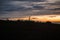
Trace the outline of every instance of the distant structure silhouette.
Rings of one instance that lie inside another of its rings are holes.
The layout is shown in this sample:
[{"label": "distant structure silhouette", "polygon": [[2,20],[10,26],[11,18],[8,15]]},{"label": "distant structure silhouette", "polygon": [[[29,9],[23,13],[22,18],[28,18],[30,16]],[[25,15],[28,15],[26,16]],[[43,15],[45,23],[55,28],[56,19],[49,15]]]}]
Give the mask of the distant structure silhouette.
[{"label": "distant structure silhouette", "polygon": [[6,18],[7,21],[9,21],[9,18]]},{"label": "distant structure silhouette", "polygon": [[29,21],[31,21],[31,16],[29,16]]}]

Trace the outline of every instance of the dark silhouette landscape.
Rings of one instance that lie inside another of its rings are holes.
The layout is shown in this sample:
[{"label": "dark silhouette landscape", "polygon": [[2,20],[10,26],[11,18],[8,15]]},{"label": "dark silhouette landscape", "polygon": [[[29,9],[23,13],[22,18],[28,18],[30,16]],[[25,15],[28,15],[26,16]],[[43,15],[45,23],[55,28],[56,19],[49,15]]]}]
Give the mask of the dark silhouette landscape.
[{"label": "dark silhouette landscape", "polygon": [[29,40],[33,39],[34,40],[34,39],[39,40],[37,39],[42,40],[53,40],[51,39],[55,40],[58,40],[60,38],[59,33],[60,35],[60,24],[54,24],[48,21],[49,22],[44,23],[40,22],[28,21],[23,21],[19,20],[21,21],[17,20],[19,21],[14,21],[4,20],[0,20],[0,29],[1,33],[0,31],[1,35],[0,33],[1,36],[0,36],[2,40],[22,40],[20,39],[25,40]]}]

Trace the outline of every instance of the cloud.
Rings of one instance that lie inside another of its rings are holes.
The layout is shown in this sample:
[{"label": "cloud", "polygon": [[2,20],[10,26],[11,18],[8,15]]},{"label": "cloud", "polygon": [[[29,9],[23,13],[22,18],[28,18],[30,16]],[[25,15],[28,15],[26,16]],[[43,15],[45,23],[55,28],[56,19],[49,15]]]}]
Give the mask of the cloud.
[{"label": "cloud", "polygon": [[44,2],[46,0],[15,0],[18,1],[26,1],[37,2]]},{"label": "cloud", "polygon": [[40,6],[36,5],[37,6],[33,6],[33,8],[39,10],[44,9],[44,6]]},{"label": "cloud", "polygon": [[50,5],[60,5],[60,1],[53,3],[47,3]]},{"label": "cloud", "polygon": [[[3,5],[2,10],[3,11],[23,11],[35,9],[40,10],[38,9],[43,9],[45,7],[41,6],[35,5],[37,6],[35,6],[28,2],[24,2],[14,1],[10,1],[12,2],[8,2]],[[7,3],[8,3],[8,4],[7,5]]]},{"label": "cloud", "polygon": [[1,2],[6,1],[25,1],[36,2],[44,2],[46,0],[0,0]]},{"label": "cloud", "polygon": [[56,11],[60,10],[60,0],[46,0],[48,1],[44,4],[46,5],[48,5],[44,8],[51,11],[52,10],[56,10]]},{"label": "cloud", "polygon": [[[39,15],[52,14],[59,14],[58,10],[60,10],[60,1],[58,0],[59,1],[55,0],[1,0],[0,3],[1,4],[0,7],[0,17],[17,17],[22,16],[35,15]],[[56,12],[55,13],[55,11],[56,11]]]},{"label": "cloud", "polygon": [[29,16],[36,15],[42,15],[53,14],[60,14],[59,12],[56,12],[48,10],[29,10],[25,11],[18,11],[6,12],[6,11],[3,13],[7,13],[0,16],[3,17],[18,17],[27,16],[31,15]]},{"label": "cloud", "polygon": [[60,8],[55,8],[53,9],[48,9],[51,10],[56,10],[56,11],[60,10]]},{"label": "cloud", "polygon": [[46,2],[51,3],[57,2],[60,1],[60,0],[46,0]]}]

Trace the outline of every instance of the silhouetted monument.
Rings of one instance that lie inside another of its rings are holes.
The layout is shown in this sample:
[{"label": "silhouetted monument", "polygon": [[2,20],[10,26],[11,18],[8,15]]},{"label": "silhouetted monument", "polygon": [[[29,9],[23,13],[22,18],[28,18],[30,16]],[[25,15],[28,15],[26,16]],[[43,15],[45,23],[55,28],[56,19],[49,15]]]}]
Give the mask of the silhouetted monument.
[{"label": "silhouetted monument", "polygon": [[7,21],[9,21],[9,18],[6,18]]},{"label": "silhouetted monument", "polygon": [[29,16],[29,21],[31,21],[31,16]]}]

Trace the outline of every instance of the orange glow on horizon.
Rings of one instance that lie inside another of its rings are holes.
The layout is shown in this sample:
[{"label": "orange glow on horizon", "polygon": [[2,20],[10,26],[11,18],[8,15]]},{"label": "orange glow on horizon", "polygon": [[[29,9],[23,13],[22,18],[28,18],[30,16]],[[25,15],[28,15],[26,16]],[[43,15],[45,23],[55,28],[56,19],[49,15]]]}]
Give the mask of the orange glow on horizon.
[{"label": "orange glow on horizon", "polygon": [[[36,21],[47,22],[47,21],[54,22],[60,22],[60,15],[43,15],[39,16],[32,16],[31,15],[30,20]],[[9,20],[29,20],[29,16],[22,18],[9,18]]]}]

